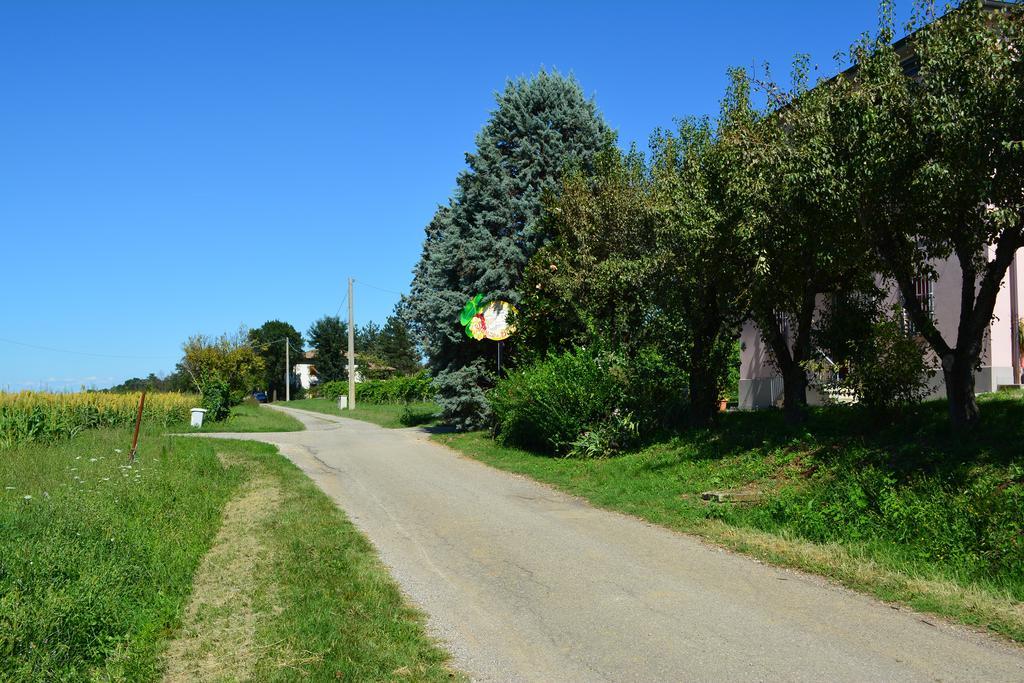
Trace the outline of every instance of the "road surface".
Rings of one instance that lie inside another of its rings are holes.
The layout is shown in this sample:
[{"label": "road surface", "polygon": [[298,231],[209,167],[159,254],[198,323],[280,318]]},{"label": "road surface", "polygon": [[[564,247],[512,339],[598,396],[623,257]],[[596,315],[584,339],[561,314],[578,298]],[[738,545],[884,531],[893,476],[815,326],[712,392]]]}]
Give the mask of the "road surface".
[{"label": "road surface", "polygon": [[340,506],[371,541],[411,601],[427,613],[429,630],[452,652],[454,666],[479,681],[661,681],[724,680],[849,681],[1024,680],[1024,648],[905,609],[897,609],[818,578],[769,566],[621,514],[603,511],[523,477],[495,470],[433,443],[419,430],[387,430],[365,422],[287,409],[308,427],[302,432],[251,434],[209,434],[213,437],[253,439],[275,444]]}]

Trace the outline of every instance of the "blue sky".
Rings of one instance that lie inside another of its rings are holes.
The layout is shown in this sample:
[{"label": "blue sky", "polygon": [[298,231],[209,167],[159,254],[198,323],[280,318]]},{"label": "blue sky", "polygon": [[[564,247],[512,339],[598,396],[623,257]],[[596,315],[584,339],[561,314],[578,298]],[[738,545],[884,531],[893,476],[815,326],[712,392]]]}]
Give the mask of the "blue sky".
[{"label": "blue sky", "polygon": [[148,2],[13,0],[0,4],[0,226],[4,290],[0,303],[0,385],[2,389],[104,387],[136,375],[174,370],[182,341],[192,333],[218,334],[278,317],[304,331],[315,318],[338,311],[349,274],[357,280],[357,321],[383,320],[409,282],[427,220],[453,189],[455,177],[506,78],[533,74],[543,66],[573,73],[626,144],[645,145],[650,132],[682,115],[715,113],[728,66],[770,63],[783,75],[794,53],[805,52],[828,73],[835,53],[875,24],[875,2],[477,2],[362,3],[248,0]]}]

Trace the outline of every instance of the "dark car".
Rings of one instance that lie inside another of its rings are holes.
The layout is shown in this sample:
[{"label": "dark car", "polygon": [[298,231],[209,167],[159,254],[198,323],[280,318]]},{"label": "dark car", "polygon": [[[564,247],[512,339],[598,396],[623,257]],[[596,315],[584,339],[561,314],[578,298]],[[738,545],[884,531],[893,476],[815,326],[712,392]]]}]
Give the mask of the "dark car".
[{"label": "dark car", "polygon": [[261,403],[267,403],[268,399],[267,393],[263,391],[257,391],[252,394],[252,396],[255,400]]}]

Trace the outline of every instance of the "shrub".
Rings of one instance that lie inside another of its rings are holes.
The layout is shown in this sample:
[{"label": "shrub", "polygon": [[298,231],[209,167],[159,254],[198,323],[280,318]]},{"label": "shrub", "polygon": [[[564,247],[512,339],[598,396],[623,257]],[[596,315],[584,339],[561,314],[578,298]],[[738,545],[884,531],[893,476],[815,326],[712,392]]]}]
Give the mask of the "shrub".
[{"label": "shrub", "polygon": [[501,440],[529,449],[560,455],[568,454],[583,433],[599,427],[600,423],[612,414],[622,397],[622,384],[611,370],[608,359],[586,349],[580,348],[569,352],[549,356],[544,360],[513,373],[500,381],[488,398],[494,416],[496,431]]},{"label": "shrub", "polygon": [[223,421],[229,416],[232,403],[231,388],[225,380],[218,378],[214,378],[204,381],[202,398],[203,406],[207,411],[207,418],[214,421]]},{"label": "shrub", "polygon": [[[356,401],[372,404],[393,404],[428,401],[433,395],[432,381],[424,372],[417,375],[378,380],[367,380],[356,384]],[[331,381],[316,386],[319,397],[335,401],[341,396],[348,395],[348,381]]]},{"label": "shrub", "polygon": [[372,404],[392,404],[397,403],[420,402],[430,400],[433,394],[432,381],[424,372],[417,375],[376,380],[370,380],[359,383],[356,387],[356,400]]}]

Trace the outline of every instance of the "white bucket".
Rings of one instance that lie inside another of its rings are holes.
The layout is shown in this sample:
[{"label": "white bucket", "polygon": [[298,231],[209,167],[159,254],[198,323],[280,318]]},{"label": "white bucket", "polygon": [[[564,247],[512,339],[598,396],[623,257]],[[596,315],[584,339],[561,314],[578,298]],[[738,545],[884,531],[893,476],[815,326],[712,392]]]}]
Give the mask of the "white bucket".
[{"label": "white bucket", "polygon": [[198,408],[193,408],[191,411],[191,427],[198,428],[202,427],[204,416],[207,411],[206,409]]},{"label": "white bucket", "polygon": [[338,406],[339,410],[346,410],[348,406],[348,397],[345,395],[343,395],[338,397]]}]

